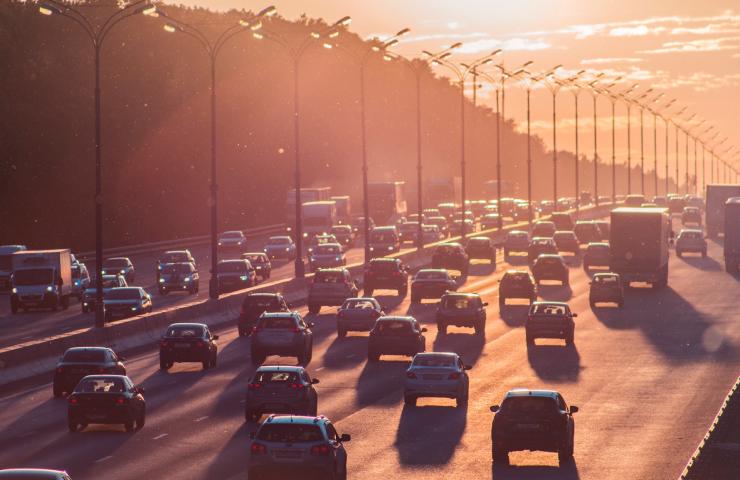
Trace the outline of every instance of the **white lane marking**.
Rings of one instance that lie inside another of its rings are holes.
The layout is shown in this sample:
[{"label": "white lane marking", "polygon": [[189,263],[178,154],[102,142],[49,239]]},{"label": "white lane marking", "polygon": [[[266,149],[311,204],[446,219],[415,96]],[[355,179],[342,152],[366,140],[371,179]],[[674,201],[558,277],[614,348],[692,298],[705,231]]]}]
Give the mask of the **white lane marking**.
[{"label": "white lane marking", "polygon": [[208,416],[203,416],[201,417],[200,417],[194,420],[195,423],[200,422],[207,419],[208,418],[210,417]]},{"label": "white lane marking", "polygon": [[315,371],[319,371],[324,369],[326,367],[322,366],[320,368],[319,366],[316,370],[315,368]]},{"label": "white lane marking", "polygon": [[158,440],[167,436],[169,435],[167,433],[163,433],[163,434],[158,435],[154,437],[153,436],[153,440]]},{"label": "white lane marking", "polygon": [[94,463],[100,463],[108,460],[114,457],[112,455],[108,455],[108,456],[103,457],[94,461]]},{"label": "white lane marking", "polygon": [[24,396],[42,390],[50,388],[52,385],[52,383],[47,383],[42,385],[35,387],[4,397],[0,398],[0,402],[3,402],[15,399],[19,397]]}]

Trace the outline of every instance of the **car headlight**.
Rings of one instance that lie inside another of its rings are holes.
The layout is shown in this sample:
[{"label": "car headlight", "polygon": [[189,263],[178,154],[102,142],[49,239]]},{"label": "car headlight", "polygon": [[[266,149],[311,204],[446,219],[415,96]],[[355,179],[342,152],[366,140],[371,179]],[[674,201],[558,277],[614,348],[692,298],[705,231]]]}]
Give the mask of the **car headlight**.
[{"label": "car headlight", "polygon": [[191,277],[185,277],[184,280],[184,282],[189,282],[191,281]]},{"label": "car headlight", "polygon": [[122,275],[126,273],[126,270],[122,270],[121,269],[120,274],[122,274]]},{"label": "car headlight", "polygon": [[289,232],[292,231],[292,227],[287,227],[286,230],[287,231]]},{"label": "car headlight", "polygon": [[106,270],[102,270],[102,275],[106,275],[106,273],[107,275]]},{"label": "car headlight", "polygon": [[158,264],[157,267],[158,270],[162,270],[162,265],[160,264]]},{"label": "car headlight", "polygon": [[285,250],[287,252],[291,251],[290,250],[290,247],[286,247]]},{"label": "car headlight", "polygon": [[222,242],[218,242],[218,246],[222,246]]},{"label": "car headlight", "polygon": [[369,247],[370,252],[371,251],[374,251],[374,247],[370,246],[372,247]]},{"label": "car headlight", "polygon": [[137,311],[139,307],[135,306],[133,307],[131,307],[131,311]]},{"label": "car headlight", "polygon": [[248,280],[248,276],[247,275],[244,275],[240,276],[240,278],[242,281],[246,281]]},{"label": "car headlight", "polygon": [[336,261],[340,261],[341,259],[341,257],[340,256],[336,256],[335,259]]},{"label": "car headlight", "polygon": [[81,282],[79,280],[75,280],[75,284],[76,286],[80,286]]},{"label": "car headlight", "polygon": [[392,251],[393,250],[393,246],[389,246],[388,249],[388,251]]},{"label": "car headlight", "polygon": [[301,235],[305,238],[309,237],[308,236],[308,233],[305,233],[305,232]]},{"label": "car headlight", "polygon": [[49,285],[51,286],[47,286],[46,290],[48,291],[46,292],[52,292],[53,290],[53,286]]},{"label": "car headlight", "polygon": [[164,283],[165,281],[165,279],[164,278],[160,278],[159,281],[159,283]]},{"label": "car headlight", "polygon": [[15,294],[17,294],[18,291],[17,288],[13,287],[12,289],[12,293]]}]

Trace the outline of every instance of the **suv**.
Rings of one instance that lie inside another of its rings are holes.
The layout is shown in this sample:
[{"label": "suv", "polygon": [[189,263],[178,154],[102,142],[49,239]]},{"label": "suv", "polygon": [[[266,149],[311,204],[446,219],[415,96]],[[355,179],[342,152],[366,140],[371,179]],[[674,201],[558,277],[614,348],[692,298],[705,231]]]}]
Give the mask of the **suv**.
[{"label": "suv", "polygon": [[472,237],[468,239],[465,249],[469,259],[481,259],[488,260],[494,268],[496,264],[496,246],[490,238],[486,237]]},{"label": "suv", "polygon": [[268,256],[262,252],[250,252],[241,254],[241,259],[249,261],[254,270],[255,275],[260,277],[261,281],[264,281],[270,278],[272,266]]},{"label": "suv", "polygon": [[161,271],[165,265],[176,263],[191,263],[195,267],[196,262],[189,250],[169,250],[160,255],[157,261],[156,274],[157,282],[159,282]]},{"label": "suv", "polygon": [[442,216],[433,216],[428,218],[426,223],[429,225],[434,225],[438,227],[440,231],[443,238],[447,238],[450,235],[448,222],[446,217]]},{"label": "suv", "polygon": [[215,341],[220,336],[212,334],[206,324],[194,323],[176,323],[169,326],[160,341],[160,370],[167,370],[176,362],[201,362],[203,369],[216,367],[218,347]]},{"label": "suv", "polygon": [[577,257],[580,253],[579,241],[574,232],[570,231],[556,231],[553,237],[553,239],[559,252],[567,252],[571,253]]},{"label": "suv", "polygon": [[309,267],[312,272],[320,268],[329,268],[340,267],[346,265],[346,257],[342,250],[342,246],[337,243],[326,243],[312,247],[312,249],[308,256]]},{"label": "suv", "polygon": [[590,283],[589,302],[591,309],[595,307],[597,303],[604,302],[615,303],[621,308],[624,304],[624,290],[620,275],[616,273],[607,272],[605,273],[598,273],[594,275]]},{"label": "suv", "polygon": [[591,267],[609,267],[610,261],[610,247],[608,243],[602,242],[593,242],[588,244],[583,259],[583,268],[588,272]]},{"label": "suv", "polygon": [[569,271],[563,259],[560,255],[552,254],[541,254],[535,261],[531,269],[537,285],[543,280],[554,280],[562,282],[562,286],[569,286]]},{"label": "suv", "polygon": [[410,268],[404,264],[400,259],[394,258],[375,258],[370,260],[364,271],[363,278],[363,285],[365,296],[372,296],[375,289],[387,289],[396,290],[401,297],[405,297],[408,289],[408,273]]},{"label": "suv", "polygon": [[558,254],[558,249],[553,239],[544,237],[533,237],[528,249],[528,261],[530,265],[542,254]]},{"label": "suv", "polygon": [[550,221],[538,221],[534,223],[532,230],[532,237],[539,237],[552,238],[556,232],[556,228],[554,223]]},{"label": "suv", "polygon": [[122,362],[124,358],[117,356],[115,352],[109,348],[101,347],[74,347],[66,350],[63,356],[57,364],[53,379],[53,397],[60,397],[65,393],[71,393],[82,378],[87,375],[102,374],[126,375],[126,368]]},{"label": "suv", "polygon": [[191,294],[197,294],[199,290],[199,275],[193,263],[170,263],[161,265],[161,268],[158,272],[158,291],[162,296],[174,291],[186,291]]},{"label": "suv", "polygon": [[251,333],[260,315],[265,312],[288,312],[289,309],[283,296],[279,293],[250,293],[244,297],[240,311],[240,314],[237,320],[239,336],[245,336]]},{"label": "suv", "polygon": [[311,330],[313,323],[304,321],[298,312],[265,312],[259,318],[251,338],[251,358],[254,365],[261,365],[268,355],[296,356],[299,363],[304,365],[311,361],[312,356],[313,334]]},{"label": "suv", "polygon": [[454,293],[448,292],[442,296],[436,314],[436,321],[439,333],[443,335],[447,333],[447,327],[451,325],[465,327],[474,328],[476,334],[481,335],[485,335],[486,318],[486,307],[488,303],[482,301],[480,296],[476,293]]},{"label": "suv", "polygon": [[704,259],[707,255],[707,243],[704,237],[702,229],[681,229],[675,243],[675,248],[676,254],[680,259],[685,252],[700,253]]},{"label": "suv", "polygon": [[536,301],[537,297],[537,287],[532,275],[525,271],[512,270],[508,270],[499,281],[499,309],[504,310],[506,300],[512,298],[524,298],[528,300],[532,303]]},{"label": "suv", "polygon": [[400,225],[399,229],[400,233],[400,243],[403,244],[408,242],[412,243],[416,243],[418,235],[419,225],[418,221],[406,221]]},{"label": "suv", "polygon": [[437,246],[432,256],[431,265],[432,269],[446,269],[459,270],[463,276],[467,275],[469,264],[469,258],[463,247],[458,243],[445,243]]},{"label": "suv", "polygon": [[400,242],[398,233],[395,227],[391,226],[383,226],[381,227],[374,227],[370,232],[370,237],[368,242],[369,246],[369,250],[372,258],[378,257],[382,257],[390,253],[394,253],[400,251]]},{"label": "suv", "polygon": [[511,230],[507,235],[504,244],[504,257],[507,261],[511,252],[528,252],[530,241],[530,237],[527,232],[518,230]]},{"label": "suv", "polygon": [[425,351],[425,338],[423,334],[428,330],[421,327],[419,323],[415,318],[408,316],[383,316],[378,319],[370,333],[368,341],[368,360],[374,362],[378,361],[381,355],[404,355],[412,357],[418,353]]},{"label": "suv", "polygon": [[114,275],[118,274],[123,275],[129,285],[134,282],[135,276],[135,270],[131,260],[127,257],[114,257],[105,259],[102,265],[102,275]]},{"label": "suv", "polygon": [[311,378],[305,368],[301,366],[260,366],[249,381],[245,401],[245,421],[258,421],[263,413],[282,413],[298,415],[317,415],[318,395],[313,385],[318,384],[320,380]]},{"label": "suv", "polygon": [[350,441],[351,437],[347,434],[339,435],[331,422],[325,416],[311,417],[288,415],[270,415],[258,428],[256,432],[250,434],[251,441],[249,458],[247,464],[249,479],[263,478],[263,475],[277,474],[279,478],[293,478],[310,474],[314,474],[321,478],[343,479],[347,477],[347,455],[343,443]]},{"label": "suv", "polygon": [[530,308],[525,324],[526,341],[528,345],[534,345],[536,338],[555,338],[564,339],[566,345],[572,345],[574,342],[574,333],[575,325],[573,319],[577,314],[571,312],[567,304],[560,302],[534,302]]},{"label": "suv", "polygon": [[508,392],[505,396],[501,406],[495,405],[489,408],[495,415],[492,422],[491,433],[493,462],[508,465],[508,455],[509,451],[531,450],[557,452],[560,464],[564,465],[572,460],[574,447],[574,422],[571,415],[579,411],[577,406],[568,407],[561,394],[555,391],[520,389],[516,389]]},{"label": "suv", "polygon": [[291,237],[287,236],[273,236],[268,238],[267,242],[263,250],[270,260],[295,260],[297,253],[296,246]]},{"label": "suv", "polygon": [[571,231],[574,229],[574,223],[572,217],[570,213],[562,212],[555,212],[551,214],[551,221],[555,224],[556,230]]},{"label": "suv", "polygon": [[234,250],[239,250],[245,247],[247,240],[243,232],[238,230],[236,231],[227,231],[223,232],[219,235],[217,245],[219,250],[223,251]]},{"label": "suv", "polygon": [[308,294],[308,302],[309,313],[314,314],[318,314],[322,306],[340,306],[348,298],[356,297],[358,293],[358,288],[347,268],[338,268],[336,269],[320,269],[316,272]]},{"label": "suv", "polygon": [[444,269],[422,269],[417,272],[412,282],[411,289],[411,303],[420,303],[421,299],[430,298],[437,299],[449,291],[453,291],[457,290],[457,285],[454,279],[450,276],[448,271]]},{"label": "suv", "polygon": [[335,225],[330,228],[330,233],[334,235],[339,243],[348,249],[354,247],[355,238],[355,234],[352,229],[351,225]]},{"label": "suv", "polygon": [[481,230],[485,230],[494,229],[498,228],[499,225],[502,220],[498,213],[486,213],[481,217],[480,222],[480,226]]},{"label": "suv", "polygon": [[469,380],[467,372],[472,367],[464,364],[458,353],[446,352],[417,353],[406,371],[404,382],[404,404],[415,407],[418,397],[433,397],[452,398],[456,400],[456,406],[460,408],[467,405],[469,394]]},{"label": "suv", "polygon": [[573,230],[580,244],[587,244],[591,242],[596,242],[601,241],[602,235],[598,225],[592,221],[577,221]]}]

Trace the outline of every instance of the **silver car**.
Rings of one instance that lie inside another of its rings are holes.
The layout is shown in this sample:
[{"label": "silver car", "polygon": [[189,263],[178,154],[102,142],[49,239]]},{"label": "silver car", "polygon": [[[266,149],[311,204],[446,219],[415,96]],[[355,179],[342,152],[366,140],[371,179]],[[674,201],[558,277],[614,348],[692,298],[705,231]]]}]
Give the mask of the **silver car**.
[{"label": "silver car", "polygon": [[141,287],[118,287],[112,289],[105,294],[104,298],[105,314],[106,320],[112,320],[115,318],[123,318],[151,312],[153,308],[151,296]]},{"label": "silver car", "polygon": [[371,331],[378,318],[385,315],[380,304],[375,298],[369,297],[359,297],[346,299],[338,310],[337,319],[337,333],[340,338],[345,337],[348,331]]},{"label": "silver car", "polygon": [[418,397],[439,397],[455,399],[457,407],[462,407],[466,405],[468,400],[469,380],[467,371],[472,367],[463,363],[459,355],[455,353],[437,352],[425,352],[416,354],[406,372],[406,376],[404,380],[404,399],[406,405],[415,406]]},{"label": "silver car", "polygon": [[703,231],[700,229],[682,229],[676,239],[675,246],[676,255],[680,258],[685,253],[698,253],[705,257],[707,256],[707,243],[704,237]]},{"label": "silver car", "polygon": [[134,282],[135,276],[135,272],[134,267],[131,261],[128,257],[113,257],[105,260],[102,265],[102,274],[107,275],[111,274],[113,275],[118,274],[123,275],[129,285]]},{"label": "silver car", "polygon": [[290,236],[274,236],[269,238],[263,250],[270,260],[278,259],[279,260],[294,260],[297,254],[296,247]]},{"label": "silver car", "polygon": [[31,480],[71,480],[71,478],[65,471],[45,469],[27,468],[19,468],[17,469],[8,469],[0,470],[0,480],[5,479],[14,480],[18,479]]},{"label": "silver car", "polygon": [[310,267],[311,271],[315,271],[320,268],[329,268],[340,267],[346,265],[346,257],[342,250],[342,246],[337,243],[327,243],[313,247],[308,257]]}]

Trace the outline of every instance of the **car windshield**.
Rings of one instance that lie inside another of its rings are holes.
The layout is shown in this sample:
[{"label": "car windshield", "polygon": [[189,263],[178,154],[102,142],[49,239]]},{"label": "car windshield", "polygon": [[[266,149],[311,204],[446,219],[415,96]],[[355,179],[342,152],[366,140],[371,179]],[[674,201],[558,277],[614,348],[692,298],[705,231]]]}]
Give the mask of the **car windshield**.
[{"label": "car windshield", "polygon": [[165,274],[178,274],[189,273],[194,270],[190,263],[174,263],[172,264],[168,264],[163,267],[162,272]]},{"label": "car windshield", "polygon": [[228,261],[226,262],[220,262],[218,266],[218,271],[222,273],[241,273],[247,271],[247,266],[246,261]]},{"label": "car windshield", "polygon": [[136,300],[140,299],[140,293],[138,289],[126,288],[115,288],[105,293],[105,299],[112,300]]},{"label": "car windshield", "polygon": [[371,261],[370,265],[370,269],[374,271],[381,271],[385,272],[397,270],[397,263],[394,261]]},{"label": "car windshield", "polygon": [[560,262],[559,258],[555,257],[544,257],[542,256],[537,259],[537,264],[544,265],[554,265],[560,263]]},{"label": "car windshield", "polygon": [[226,232],[221,234],[221,238],[224,239],[242,239],[243,237],[242,233],[240,232]]},{"label": "car windshield", "polygon": [[264,423],[257,434],[256,438],[265,442],[286,443],[294,444],[299,443],[303,443],[316,442],[324,440],[322,432],[318,425],[310,424],[272,424]]},{"label": "car windshield", "polygon": [[181,326],[173,326],[167,329],[166,337],[179,338],[198,338],[203,337],[204,333],[204,328],[199,326],[187,326],[183,325]]},{"label": "car windshield", "polygon": [[456,247],[449,245],[442,245],[438,247],[434,254],[449,255],[456,253]]},{"label": "car windshield", "polygon": [[394,243],[396,239],[395,233],[389,232],[371,232],[371,237],[370,241],[374,243]]},{"label": "car windshield", "polygon": [[14,271],[13,276],[13,281],[14,285],[19,286],[42,285],[50,285],[53,281],[53,269],[44,268],[42,269],[23,269]]},{"label": "car windshield", "polygon": [[107,259],[103,264],[103,268],[114,268],[112,269],[120,268],[124,268],[128,266],[128,262],[124,259]]},{"label": "car windshield", "polygon": [[341,250],[339,246],[326,244],[327,245],[321,245],[317,247],[314,251],[314,253],[319,254],[333,254],[337,255],[341,253]]},{"label": "car windshield", "polygon": [[531,307],[530,313],[536,315],[557,315],[561,316],[566,314],[567,310],[565,306],[561,305],[543,304],[536,304]]},{"label": "car windshield", "polygon": [[472,301],[468,297],[458,296],[453,296],[445,298],[444,303],[444,308],[453,309],[466,309],[472,307]]},{"label": "car windshield", "polygon": [[243,304],[244,308],[259,308],[263,309],[272,308],[277,308],[278,302],[276,299],[272,298],[256,296],[251,297],[247,296],[245,299]]},{"label": "car windshield", "polygon": [[331,236],[325,235],[321,235],[323,236],[318,236],[314,237],[313,244],[316,245],[321,245],[331,243],[336,243],[336,239],[337,238],[332,235]]},{"label": "car windshield", "polygon": [[189,260],[188,255],[182,252],[176,252],[172,253],[166,253],[161,255],[159,259],[160,263],[173,263],[188,262]]},{"label": "car windshield", "polygon": [[267,258],[265,256],[257,254],[253,254],[255,255],[242,255],[242,258],[248,261],[253,264],[258,263],[265,263],[267,262]]},{"label": "car windshield", "polygon": [[383,335],[391,335],[411,333],[412,329],[411,323],[406,321],[388,321],[384,321],[378,322],[377,327],[377,332]]},{"label": "car windshield", "polygon": [[314,283],[344,283],[344,277],[342,272],[334,271],[323,271],[319,270],[315,275],[314,279]]},{"label": "car windshield", "polygon": [[269,237],[267,244],[270,245],[288,245],[292,242],[291,241],[289,237],[271,237],[270,239]]},{"label": "car windshield", "polygon": [[260,372],[257,372],[253,380],[256,383],[290,384],[294,384],[299,382],[298,376],[295,372],[277,371],[264,371]]},{"label": "car windshield", "polygon": [[292,317],[264,317],[259,320],[259,328],[272,329],[294,329],[296,326],[296,320]]},{"label": "car windshield", "polygon": [[556,413],[556,403],[553,399],[545,397],[530,396],[526,397],[512,397],[505,399],[501,407],[502,413],[532,417],[538,417],[545,416]]},{"label": "car windshield", "polygon": [[618,282],[618,277],[614,276],[595,276],[593,280],[596,283],[613,284],[617,284]]},{"label": "car windshield", "polygon": [[574,238],[574,234],[570,232],[556,232],[554,236],[554,239],[559,240],[571,240]]},{"label": "car windshield", "polygon": [[428,367],[450,367],[455,365],[455,358],[451,355],[417,355],[414,359],[412,364],[413,366]]},{"label": "car windshield", "polygon": [[363,299],[353,299],[345,301],[341,308],[344,309],[374,309],[376,308],[372,301]]},{"label": "car windshield", "polygon": [[64,353],[63,360],[65,362],[76,362],[97,363],[101,363],[107,360],[106,352],[102,350],[70,350]]},{"label": "car windshield", "polygon": [[701,233],[697,232],[682,232],[679,237],[683,239],[698,240],[702,238]]},{"label": "car windshield", "polygon": [[75,389],[75,393],[123,393],[125,389],[123,380],[119,378],[89,378],[85,377],[79,382]]},{"label": "car windshield", "polygon": [[446,280],[447,276],[445,272],[437,271],[419,271],[416,275],[415,279],[420,280]]}]

